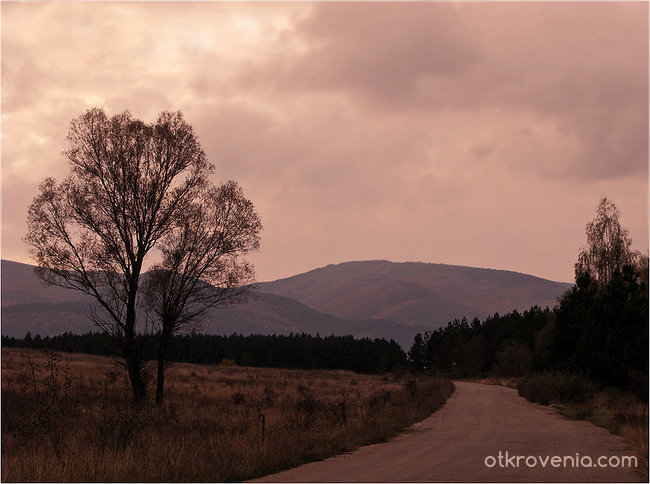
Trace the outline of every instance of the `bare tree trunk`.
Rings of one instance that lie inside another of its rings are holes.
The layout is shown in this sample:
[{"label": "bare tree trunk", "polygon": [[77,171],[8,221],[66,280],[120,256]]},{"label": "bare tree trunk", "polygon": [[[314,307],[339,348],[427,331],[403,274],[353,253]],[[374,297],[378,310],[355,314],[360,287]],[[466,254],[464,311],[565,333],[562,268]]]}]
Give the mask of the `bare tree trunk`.
[{"label": "bare tree trunk", "polygon": [[[130,285],[130,291],[127,302],[125,329],[124,353],[128,372],[132,387],[134,402],[138,405],[143,402],[146,396],[146,383],[142,374],[142,364],[140,351],[137,345],[135,328],[136,318],[136,313],[135,309],[138,280],[138,276],[134,275]],[[139,272],[139,266],[133,270]]]},{"label": "bare tree trunk", "polygon": [[142,373],[142,367],[140,355],[137,347],[133,330],[132,329],[125,332],[125,339],[123,343],[123,350],[130,382],[132,387],[133,396],[135,404],[139,404],[143,402],[146,396],[146,383],[143,378]]},{"label": "bare tree trunk", "polygon": [[169,336],[163,332],[161,333],[161,337],[158,354],[157,373],[156,398],[156,405],[158,406],[162,405],[164,397],[164,389],[165,367],[165,362]]},{"label": "bare tree trunk", "polygon": [[138,357],[131,355],[131,357],[127,357],[127,368],[132,387],[134,402],[139,405],[146,399],[146,384],[143,378],[142,379],[141,364]]}]

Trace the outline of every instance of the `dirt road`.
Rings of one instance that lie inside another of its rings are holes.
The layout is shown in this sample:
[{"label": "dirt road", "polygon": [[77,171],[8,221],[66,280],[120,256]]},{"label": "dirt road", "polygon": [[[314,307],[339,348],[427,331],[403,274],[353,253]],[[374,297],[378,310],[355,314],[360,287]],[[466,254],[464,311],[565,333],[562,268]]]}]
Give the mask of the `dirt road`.
[{"label": "dirt road", "polygon": [[[504,387],[456,381],[456,390],[442,409],[389,442],[362,447],[351,453],[312,463],[260,479],[259,482],[442,482],[538,481],[545,482],[601,482],[639,481],[639,477],[630,468],[598,467],[584,467],[579,464],[588,464],[587,456],[595,463],[600,456],[633,456],[622,439],[587,422],[569,420],[561,416],[553,409],[533,404],[518,396],[515,390]],[[532,467],[526,464],[533,464],[533,457],[538,465]]]}]

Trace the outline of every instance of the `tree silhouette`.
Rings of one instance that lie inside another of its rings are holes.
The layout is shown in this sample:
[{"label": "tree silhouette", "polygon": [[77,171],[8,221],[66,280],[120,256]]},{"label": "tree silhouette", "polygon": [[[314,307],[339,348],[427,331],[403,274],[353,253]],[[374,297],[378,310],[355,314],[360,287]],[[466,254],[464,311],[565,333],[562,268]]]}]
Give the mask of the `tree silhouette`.
[{"label": "tree silhouette", "polygon": [[427,356],[426,352],[428,339],[431,336],[425,333],[424,337],[418,332],[414,338],[414,341],[408,353],[408,357],[414,369],[421,370],[425,368],[427,364]]},{"label": "tree silhouette", "polygon": [[556,312],[557,317],[554,334],[553,352],[556,364],[570,370],[584,372],[590,377],[605,384],[628,388],[642,395],[647,393],[648,351],[648,256],[630,250],[631,243],[627,230],[620,226],[618,211],[613,203],[603,197],[600,202],[594,219],[586,225],[587,246],[581,250],[575,267],[576,271],[575,286],[563,296]]},{"label": "tree silhouette", "polygon": [[192,331],[197,328],[202,314],[210,308],[244,301],[254,281],[254,270],[240,257],[259,247],[260,220],[250,201],[245,198],[242,190],[235,182],[230,181],[218,187],[205,190],[187,210],[161,242],[163,260],[153,268],[143,286],[143,305],[150,316],[159,337],[157,372],[156,403],[161,405],[164,393],[164,367],[170,339],[175,334]]},{"label": "tree silhouette", "polygon": [[628,235],[628,231],[621,226],[619,220],[619,212],[614,203],[603,197],[600,201],[596,211],[596,217],[586,224],[587,245],[580,250],[578,260],[575,266],[576,278],[588,273],[593,279],[602,284],[607,284],[612,278],[616,270],[620,271],[624,265],[633,263],[635,255],[631,250],[631,241]]},{"label": "tree silhouette", "polygon": [[40,193],[34,199],[28,211],[28,232],[25,239],[38,266],[37,274],[47,283],[80,291],[95,298],[100,308],[92,308],[90,315],[97,326],[117,339],[127,366],[135,402],[141,402],[146,396],[146,382],[143,376],[144,357],[137,340],[138,320],[137,302],[143,265],[148,254],[165,235],[185,216],[193,201],[206,184],[208,174],[214,169],[208,162],[190,125],[185,122],[181,113],[162,112],[154,124],[147,124],[135,118],[127,111],[109,118],[102,109],[94,108],[72,121],[68,135],[69,149],[65,152],[72,170],[62,183],[48,177],[40,186]]}]

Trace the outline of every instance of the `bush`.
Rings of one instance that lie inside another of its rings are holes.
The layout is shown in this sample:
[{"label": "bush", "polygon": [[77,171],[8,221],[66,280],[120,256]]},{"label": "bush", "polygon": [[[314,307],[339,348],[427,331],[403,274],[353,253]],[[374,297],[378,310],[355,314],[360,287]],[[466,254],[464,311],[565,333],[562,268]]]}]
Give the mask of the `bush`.
[{"label": "bush", "polygon": [[520,376],[526,374],[530,369],[532,361],[532,354],[530,350],[525,344],[514,341],[507,341],[495,355],[495,362],[492,368],[492,373],[497,376]]},{"label": "bush", "polygon": [[581,403],[595,394],[598,389],[596,384],[581,374],[577,374],[557,372],[544,372],[538,373],[530,374],[521,378],[517,387],[519,394],[531,401],[546,405],[553,403]]}]

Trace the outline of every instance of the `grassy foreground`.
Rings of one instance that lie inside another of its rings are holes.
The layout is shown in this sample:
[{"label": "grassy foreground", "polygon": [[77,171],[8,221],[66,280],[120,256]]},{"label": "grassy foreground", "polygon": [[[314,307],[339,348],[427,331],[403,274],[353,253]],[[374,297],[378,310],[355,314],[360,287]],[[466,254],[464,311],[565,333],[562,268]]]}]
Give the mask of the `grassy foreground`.
[{"label": "grassy foreground", "polygon": [[643,481],[648,481],[648,403],[631,394],[614,389],[599,390],[596,384],[579,375],[547,372],[523,376],[518,382],[517,387],[519,394],[531,401],[545,405],[551,404],[567,417],[591,422],[625,438],[631,449],[639,460],[639,472]]},{"label": "grassy foreground", "polygon": [[2,481],[239,481],[249,479],[354,449],[359,446],[388,439],[401,429],[425,418],[442,405],[454,390],[450,380],[397,374],[382,376],[360,375],[345,371],[310,371],[174,364],[167,379],[166,400],[161,409],[149,404],[135,410],[131,405],[129,387],[121,368],[111,358],[74,354],[55,354],[33,350],[4,348],[2,352]]}]

